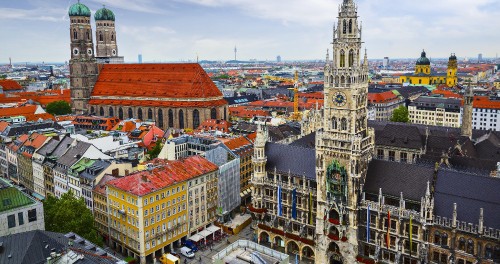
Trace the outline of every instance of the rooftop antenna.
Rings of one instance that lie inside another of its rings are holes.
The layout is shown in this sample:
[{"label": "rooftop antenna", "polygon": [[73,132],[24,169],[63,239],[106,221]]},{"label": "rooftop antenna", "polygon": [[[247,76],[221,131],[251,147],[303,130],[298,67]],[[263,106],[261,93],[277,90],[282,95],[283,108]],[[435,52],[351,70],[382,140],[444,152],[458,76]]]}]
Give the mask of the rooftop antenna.
[{"label": "rooftop antenna", "polygon": [[235,56],[234,59],[236,62],[237,58],[237,48],[235,45],[234,52]]}]

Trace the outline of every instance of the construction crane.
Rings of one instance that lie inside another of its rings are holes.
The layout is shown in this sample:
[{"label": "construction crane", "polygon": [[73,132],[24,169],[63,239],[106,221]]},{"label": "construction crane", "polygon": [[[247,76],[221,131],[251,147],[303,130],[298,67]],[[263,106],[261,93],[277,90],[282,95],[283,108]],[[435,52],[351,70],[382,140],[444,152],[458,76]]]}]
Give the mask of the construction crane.
[{"label": "construction crane", "polygon": [[299,98],[298,94],[299,90],[299,84],[298,71],[295,72],[294,84],[294,88],[289,88],[289,90],[293,90],[294,96],[294,110],[290,117],[290,119],[296,121],[300,121],[302,117],[302,115],[299,111]]}]

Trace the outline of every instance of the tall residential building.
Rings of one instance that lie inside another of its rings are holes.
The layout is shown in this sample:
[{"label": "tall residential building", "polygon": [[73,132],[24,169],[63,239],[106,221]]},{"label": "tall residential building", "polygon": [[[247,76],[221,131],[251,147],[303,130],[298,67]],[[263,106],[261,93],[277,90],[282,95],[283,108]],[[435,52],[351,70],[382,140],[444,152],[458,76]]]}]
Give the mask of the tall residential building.
[{"label": "tall residential building", "polygon": [[[474,100],[472,102],[472,128],[480,130],[487,130],[500,131],[500,97],[474,96]],[[464,119],[465,117],[465,107],[464,105]]]},{"label": "tall residential building", "polygon": [[163,253],[173,249],[173,244],[180,247],[181,239],[187,237],[189,216],[187,199],[190,180],[201,176],[212,180],[218,177],[218,166],[199,156],[193,156],[181,160],[171,161],[151,166],[147,170],[109,181],[106,185],[107,189],[106,193],[108,205],[108,209],[110,246],[116,250],[139,259],[141,264],[153,261],[155,254]]},{"label": "tall residential building", "polygon": [[461,124],[461,99],[438,97],[433,97],[421,96],[410,104],[408,108],[410,123],[437,126],[454,127],[458,128]]},{"label": "tall residential building", "polygon": [[71,45],[70,74],[71,104],[73,112],[79,114],[88,113],[87,105],[97,78],[98,72],[97,62],[94,56],[94,48],[91,24],[91,13],[88,7],[79,2],[69,8]]}]

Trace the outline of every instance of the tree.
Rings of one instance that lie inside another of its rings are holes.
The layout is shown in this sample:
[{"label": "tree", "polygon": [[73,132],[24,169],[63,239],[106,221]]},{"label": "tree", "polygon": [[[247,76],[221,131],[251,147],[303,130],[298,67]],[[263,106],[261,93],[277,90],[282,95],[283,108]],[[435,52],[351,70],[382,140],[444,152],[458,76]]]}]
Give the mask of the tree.
[{"label": "tree", "polygon": [[407,108],[403,105],[400,106],[400,107],[394,110],[391,118],[390,121],[395,122],[409,123],[409,113]]},{"label": "tree", "polygon": [[151,160],[157,158],[161,151],[163,145],[161,140],[157,140],[155,143],[155,145],[151,150],[147,152],[148,157],[149,155],[149,160]]},{"label": "tree", "polygon": [[59,198],[49,195],[46,198],[43,202],[44,210],[45,230],[55,232],[64,233],[73,232],[94,243],[99,246],[103,246],[103,242],[94,226],[94,219],[91,211],[87,208],[83,197],[76,198],[70,190],[69,192],[64,194]]},{"label": "tree", "polygon": [[69,114],[72,112],[71,107],[66,101],[61,101],[63,100],[59,101],[55,101],[48,104],[47,103],[46,111],[51,114],[54,115],[62,115]]}]

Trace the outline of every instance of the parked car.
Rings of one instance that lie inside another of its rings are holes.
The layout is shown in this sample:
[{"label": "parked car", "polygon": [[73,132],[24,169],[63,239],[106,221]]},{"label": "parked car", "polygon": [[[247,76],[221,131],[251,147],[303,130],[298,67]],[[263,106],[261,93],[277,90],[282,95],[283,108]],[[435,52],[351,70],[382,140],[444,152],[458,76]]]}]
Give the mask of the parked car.
[{"label": "parked car", "polygon": [[194,252],[189,248],[187,247],[183,247],[180,249],[180,253],[184,256],[188,258],[194,258],[195,256]]},{"label": "parked car", "polygon": [[189,248],[194,252],[197,252],[198,250],[198,248],[194,242],[190,240],[186,240],[188,241],[185,241],[184,246],[188,247]]}]

